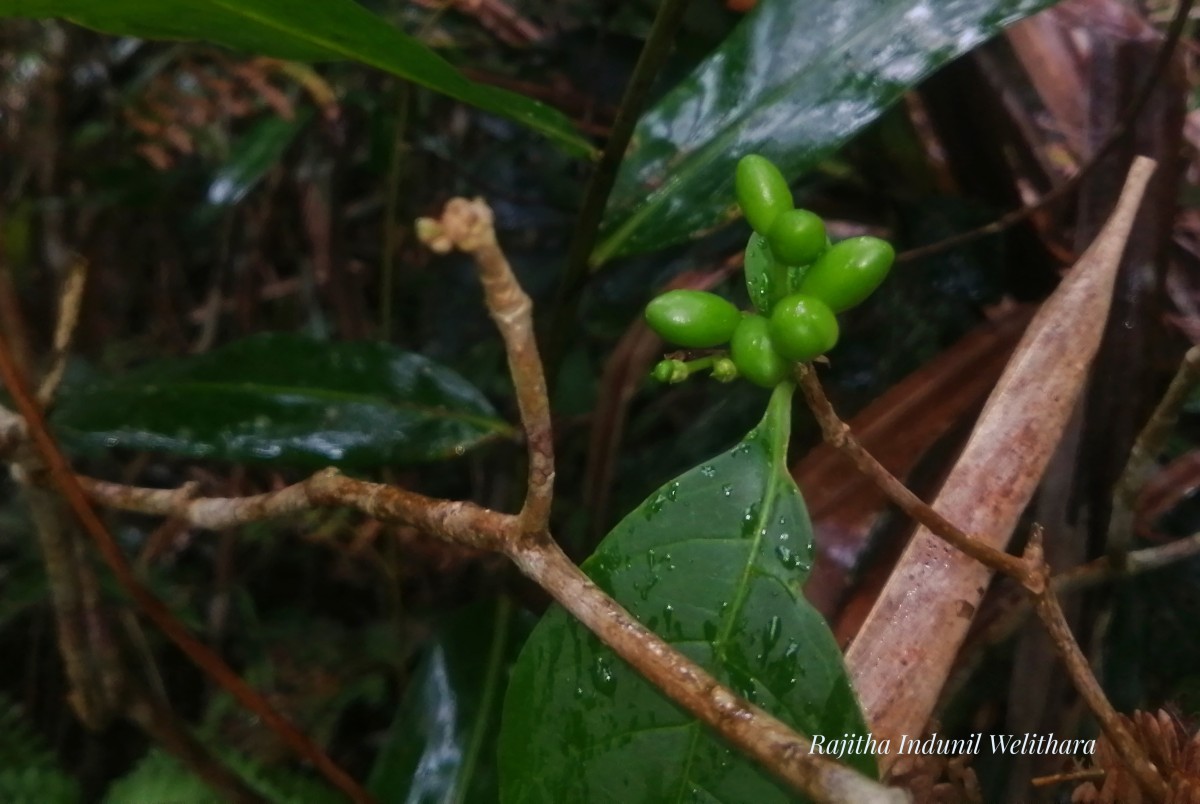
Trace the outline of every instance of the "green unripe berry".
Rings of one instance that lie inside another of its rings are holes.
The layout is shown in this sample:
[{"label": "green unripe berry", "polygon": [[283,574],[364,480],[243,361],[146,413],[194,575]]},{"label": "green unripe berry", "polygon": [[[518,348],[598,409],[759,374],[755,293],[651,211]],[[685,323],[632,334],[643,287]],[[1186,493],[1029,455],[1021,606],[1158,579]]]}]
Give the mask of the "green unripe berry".
[{"label": "green unripe berry", "polygon": [[766,237],[774,254],[778,260],[787,265],[807,265],[817,259],[827,247],[826,228],[821,218],[808,210],[800,209],[792,209],[780,213],[775,219]]},{"label": "green unripe berry", "polygon": [[732,336],[731,345],[731,358],[740,374],[755,384],[767,388],[772,388],[788,377],[790,366],[775,349],[770,333],[767,320],[761,316],[750,315],[743,318]]},{"label": "green unripe berry", "polygon": [[881,284],[894,262],[895,252],[890,244],[878,238],[863,236],[840,241],[824,252],[807,272],[797,288],[798,292],[819,298],[837,314],[862,302]]},{"label": "green unripe berry", "polygon": [[737,199],[750,226],[758,233],[766,236],[776,219],[780,214],[793,208],[794,202],[787,181],[775,165],[766,158],[756,154],[745,155],[737,164],[735,179],[735,187]]},{"label": "green unripe berry", "polygon": [[796,362],[806,362],[827,352],[836,345],[839,335],[839,328],[835,315],[826,304],[816,298],[800,294],[793,294],[780,301],[773,310],[769,323],[769,331],[776,349],[783,357]]},{"label": "green unripe berry", "polygon": [[669,291],[655,298],[646,307],[645,318],[652,329],[668,342],[688,348],[708,348],[728,342],[742,315],[733,304],[721,297],[704,291],[680,289]]}]

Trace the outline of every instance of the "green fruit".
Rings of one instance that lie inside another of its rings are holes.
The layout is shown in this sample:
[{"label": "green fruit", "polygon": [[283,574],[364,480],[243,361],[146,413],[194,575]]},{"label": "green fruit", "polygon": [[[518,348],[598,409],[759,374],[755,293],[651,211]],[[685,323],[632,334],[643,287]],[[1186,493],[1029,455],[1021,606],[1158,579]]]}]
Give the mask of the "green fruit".
[{"label": "green fruit", "polygon": [[839,335],[839,328],[835,315],[827,305],[817,298],[800,294],[793,294],[780,301],[773,310],[769,323],[769,331],[776,349],[783,357],[796,362],[806,362],[827,352],[836,345]]},{"label": "green fruit", "polygon": [[808,210],[800,209],[792,209],[780,213],[775,219],[766,237],[776,258],[787,265],[807,265],[817,259],[827,247],[827,242],[825,225],[821,218]]},{"label": "green fruit", "polygon": [[677,345],[689,348],[707,348],[717,346],[729,340],[740,320],[741,314],[733,304],[719,296],[708,292],[693,290],[671,290],[653,299],[646,307],[645,317],[650,327],[665,340]]},{"label": "green fruit", "polygon": [[866,299],[882,282],[894,261],[895,253],[890,244],[878,238],[863,236],[841,241],[825,251],[808,271],[797,288],[797,292],[819,298],[836,313],[851,308]]},{"label": "green fruit", "polygon": [[761,316],[751,315],[743,318],[732,336],[730,352],[732,360],[741,375],[757,385],[771,389],[789,376],[790,366],[775,349],[770,333],[767,320]]},{"label": "green fruit", "polygon": [[793,199],[787,181],[774,164],[764,157],[751,153],[740,160],[736,168],[735,185],[737,199],[750,226],[757,232],[765,236],[779,215],[793,208]]}]

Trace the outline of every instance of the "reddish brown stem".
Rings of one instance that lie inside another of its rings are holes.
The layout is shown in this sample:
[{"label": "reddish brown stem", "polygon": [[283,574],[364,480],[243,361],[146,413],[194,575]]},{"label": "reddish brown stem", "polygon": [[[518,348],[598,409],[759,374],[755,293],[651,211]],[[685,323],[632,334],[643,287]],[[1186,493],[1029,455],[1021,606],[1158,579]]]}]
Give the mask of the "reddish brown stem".
[{"label": "reddish brown stem", "polygon": [[28,385],[15,364],[7,338],[0,332],[0,374],[28,428],[29,436],[56,487],[94,543],[121,586],[143,612],[199,667],[225,689],[243,706],[255,714],[301,757],[310,762],[332,783],[357,803],[373,802],[374,798],[360,785],[327,756],[323,749],[275,710],[265,698],[248,684],[225,663],[223,659],[190,633],[174,615],[137,577],[121,549],[89,503],[80,484],[54,439],[49,433],[40,409],[31,394]]}]

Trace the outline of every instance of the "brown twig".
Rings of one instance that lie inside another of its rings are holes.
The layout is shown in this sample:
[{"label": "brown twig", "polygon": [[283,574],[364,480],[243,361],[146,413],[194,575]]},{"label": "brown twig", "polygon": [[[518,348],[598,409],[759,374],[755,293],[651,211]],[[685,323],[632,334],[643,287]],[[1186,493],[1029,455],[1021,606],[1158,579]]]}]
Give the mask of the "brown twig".
[{"label": "brown twig", "polygon": [[881,802],[909,800],[903,791],[885,788],[845,766],[812,753],[811,743],[768,713],[738,697],[640,623],[584,575],[549,538],[534,544],[517,545],[508,555],[524,573],[543,587],[567,610],[652,683],[677,703],[717,731],[724,739],[764,766],[770,773],[821,802]]},{"label": "brown twig", "polygon": [[166,636],[243,706],[258,716],[299,755],[311,763],[332,783],[356,802],[373,802],[373,797],[330,759],[316,743],[277,712],[264,697],[250,686],[214,652],[189,632],[164,603],[140,581],[118,544],[91,506],[79,482],[57,444],[48,431],[40,409],[15,363],[6,336],[0,332],[0,374],[28,428],[29,436],[53,483],[92,540],[123,589]]},{"label": "brown twig", "polygon": [[141,513],[181,517],[194,527],[220,529],[326,506],[350,506],[382,521],[415,526],[432,536],[471,547],[502,552],[631,665],[675,701],[786,782],[824,801],[862,802],[904,800],[903,797],[818,754],[810,754],[810,743],[771,715],[739,698],[645,627],[586,577],[561,551],[546,532],[529,539],[517,518],[468,503],[437,500],[390,486],[348,478],[333,470],[324,470],[299,483],[271,493],[243,498],[195,498],[189,489],[167,490],[137,488],[82,478],[82,486],[95,501],[105,506]]},{"label": "brown twig", "polygon": [[1085,770],[1054,774],[1032,779],[1030,783],[1034,788],[1052,786],[1066,783],[1101,780],[1105,775],[1105,771],[1098,769]]},{"label": "brown twig", "polygon": [[1116,123],[1082,166],[1060,185],[1048,191],[1036,201],[1009,212],[989,223],[930,244],[900,252],[895,259],[898,263],[925,258],[1007,230],[1042,210],[1062,200],[1077,189],[1084,179],[1102,163],[1104,157],[1132,131],[1132,126],[1150,98],[1151,93],[1167,67],[1185,29],[1194,0],[1181,0],[1150,70]]},{"label": "brown twig", "polygon": [[[1145,188],[1155,166],[1152,160],[1137,157],[1131,166],[1119,200],[1106,225],[1049,299],[1039,309],[992,392],[971,435],[932,506],[960,529],[1004,551],[1041,479],[1075,405],[1099,346],[1111,305],[1114,279]],[[994,571],[951,545],[923,524],[912,538],[846,654],[848,668],[873,729],[882,740],[922,728],[932,714],[969,625]],[[939,640],[928,640],[931,628],[938,628]],[[890,765],[896,755],[881,757],[881,764]]]},{"label": "brown twig", "polygon": [[524,534],[536,534],[548,528],[555,476],[553,435],[546,382],[533,328],[531,300],[518,283],[506,257],[496,240],[492,211],[482,199],[455,198],[448,202],[440,220],[420,219],[417,224],[417,236],[434,250],[444,252],[454,247],[471,255],[478,267],[488,309],[504,340],[510,373],[515,386],[520,414],[527,440],[529,465],[526,498],[519,517]]},{"label": "brown twig", "polygon": [[1069,628],[1049,579],[1049,569],[1042,556],[1040,528],[1036,530],[1024,557],[1018,559],[970,537],[917,497],[862,448],[833,409],[810,366],[800,366],[796,372],[802,389],[828,443],[841,451],[902,510],[943,540],[989,567],[1016,579],[1032,595],[1037,610],[1072,680],[1107,734],[1144,789],[1157,800],[1162,800],[1166,791],[1165,783],[1105,696]]},{"label": "brown twig", "polygon": [[[649,631],[591,581],[563,554],[545,528],[532,528],[548,514],[554,472],[548,401],[541,367],[533,344],[529,300],[516,282],[495,240],[490,213],[482,203],[463,202],[436,224],[422,223],[427,238],[469,250],[480,264],[488,305],[505,341],[530,448],[530,492],[520,515],[502,514],[468,502],[439,500],[387,485],[347,478],[331,468],[278,491],[246,498],[200,499],[191,487],[175,490],[142,489],[73,476],[53,444],[37,443],[47,455],[55,484],[82,499],[84,493],[105,505],[139,512],[179,517],[196,526],[222,529],[246,522],[329,506],[350,506],[380,520],[408,524],[446,541],[504,553],[641,673],[658,686],[662,692],[789,785],[824,802],[892,802],[908,800],[905,792],[888,788],[811,750],[811,742],[721,685],[711,675]],[[125,587],[152,616],[161,604],[134,581]],[[39,418],[29,429],[31,439],[49,441]],[[118,553],[114,570],[125,585],[129,566]],[[37,407],[19,392],[13,394],[36,417]],[[85,500],[81,520],[99,522]],[[105,552],[117,549],[106,532],[100,546]],[[181,641],[172,622],[162,626],[175,641]],[[4,350],[0,341],[0,365]]]},{"label": "brown twig", "polygon": [[1035,607],[1075,687],[1099,722],[1103,731],[1112,743],[1118,754],[1131,770],[1141,788],[1155,801],[1165,800],[1168,791],[1164,779],[1106,696],[1073,634],[1052,586],[1048,583],[1049,571],[1042,554],[1042,535],[1040,527],[1035,526],[1025,555],[1041,567],[1043,579],[1040,591],[1029,589],[1035,600]]},{"label": "brown twig", "polygon": [[835,412],[811,366],[799,365],[796,371],[797,379],[803,394],[822,431],[825,441],[848,457],[858,469],[873,480],[885,494],[911,518],[942,537],[950,544],[989,567],[1012,577],[1024,585],[1034,582],[1030,566],[1021,559],[999,550],[965,533],[914,494],[864,449],[847,426]]},{"label": "brown twig", "polygon": [[[463,503],[439,503],[458,507],[432,532],[446,537],[446,527],[460,518],[472,521],[454,537],[456,541],[488,534],[474,545],[503,552],[529,577],[538,583],[588,628],[668,696],[783,781],[823,801],[905,801],[903,792],[889,790],[848,768],[811,752],[811,743],[772,716],[721,686],[713,677],[645,627],[582,573],[552,540],[547,527],[553,493],[554,461],[548,394],[532,328],[532,304],[520,286],[496,240],[491,209],[481,200],[451,199],[440,220],[422,219],[417,222],[417,237],[438,252],[457,248],[472,255],[479,268],[488,308],[504,340],[529,448],[529,487],[524,507],[515,519]],[[353,487],[360,483],[342,478]],[[422,506],[408,508],[416,514]]]},{"label": "brown twig", "polygon": [[146,514],[178,517],[193,527],[220,530],[255,521],[313,510],[318,507],[352,507],[383,522],[412,525],[435,537],[465,546],[502,552],[644,676],[721,735],[784,780],[825,801],[887,801],[903,799],[849,769],[809,753],[810,743],[778,720],[723,688],[708,674],[635,620],[627,611],[598,588],[565,556],[546,532],[532,539],[523,534],[518,517],[492,511],[468,502],[437,500],[391,486],[352,479],[330,468],[284,489],[256,496],[236,498],[197,498],[192,489],[146,489],[80,477],[82,487],[94,501],[107,507]]}]

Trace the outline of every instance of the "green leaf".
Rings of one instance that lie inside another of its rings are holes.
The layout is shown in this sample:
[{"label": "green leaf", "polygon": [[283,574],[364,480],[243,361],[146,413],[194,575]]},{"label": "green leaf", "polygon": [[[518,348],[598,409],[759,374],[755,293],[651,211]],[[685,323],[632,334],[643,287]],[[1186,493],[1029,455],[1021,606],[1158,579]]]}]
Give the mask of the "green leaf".
[{"label": "green leaf", "polygon": [[358,468],[433,460],[460,454],[488,438],[514,435],[481,393],[458,374],[423,357],[375,342],[323,342],[295,335],[267,334],[245,339],[209,353],[159,362],[106,382],[65,390],[51,422],[69,447],[89,453],[116,447],[169,453],[188,457],[275,463],[311,467],[330,465]]},{"label": "green leaf", "polygon": [[755,233],[749,238],[744,256],[744,273],[749,297],[755,308],[764,315],[768,315],[776,301],[787,294],[788,276],[787,267],[778,263],[765,237]]},{"label": "green leaf", "polygon": [[[169,802],[173,804],[219,804],[225,799],[176,758],[158,748],[152,748],[135,766],[132,770],[112,785],[104,799],[104,804],[144,804],[148,802]],[[281,768],[269,768],[222,745],[213,745],[211,739],[209,748],[222,762],[239,775],[248,787],[272,804],[334,804],[345,799],[320,780]]]},{"label": "green leaf", "polygon": [[744,155],[756,152],[772,160],[789,178],[797,177],[809,170],[931,72],[1016,21],[1054,3],[1050,0],[842,0],[838,2],[796,2],[792,0],[760,0],[755,10],[742,21],[719,49],[639,120],[630,151],[621,166],[592,262],[597,266],[617,256],[651,251],[685,240],[737,216],[733,188],[736,162]]},{"label": "green leaf", "polygon": [[403,698],[369,780],[368,789],[383,802],[406,802],[410,804],[498,800],[498,784],[495,749],[507,672],[529,630],[505,598],[497,603],[474,604],[455,613],[439,628]]},{"label": "green leaf", "polygon": [[0,0],[0,17],[58,17],[106,33],[152,39],[204,40],[241,50],[295,60],[355,60],[495,114],[507,117],[542,133],[577,155],[589,155],[593,150],[561,113],[524,96],[474,83],[422,43],[405,34],[351,0],[156,0]]},{"label": "green leaf", "polygon": [[312,114],[309,110],[302,110],[292,121],[273,116],[265,118],[236,141],[228,158],[217,170],[207,192],[207,203],[215,207],[222,207],[238,204],[280,160],[288,147],[307,123]]},{"label": "green leaf", "polygon": [[[803,501],[785,466],[794,386],[787,382],[775,390],[765,418],[736,448],[696,467],[665,486],[617,525],[582,568],[647,626],[741,694],[807,734],[867,734],[837,646],[824,621],[800,593],[811,562],[812,530]],[[503,802],[586,801],[592,803],[639,801],[789,802],[796,799],[768,774],[721,743],[694,718],[672,704],[559,607],[548,612],[526,644],[514,670],[506,700],[500,751]],[[865,772],[874,773],[872,756],[846,758]]]}]

